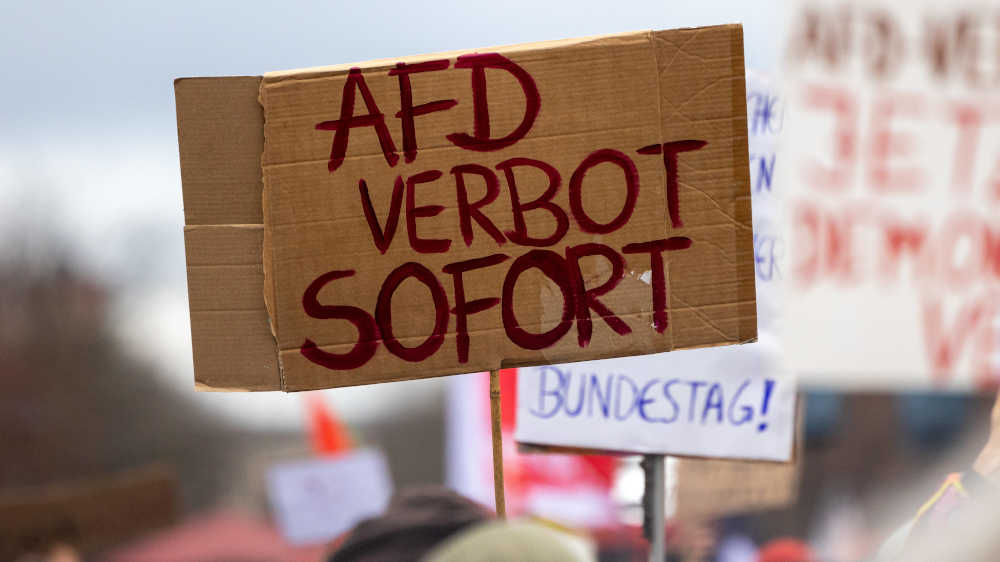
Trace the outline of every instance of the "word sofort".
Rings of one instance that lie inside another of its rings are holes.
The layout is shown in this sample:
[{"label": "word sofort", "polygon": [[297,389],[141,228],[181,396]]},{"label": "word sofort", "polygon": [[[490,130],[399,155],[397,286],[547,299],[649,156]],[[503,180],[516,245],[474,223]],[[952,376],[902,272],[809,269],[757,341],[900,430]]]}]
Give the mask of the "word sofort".
[{"label": "word sofort", "polygon": [[[325,286],[356,274],[354,269],[335,269],[316,277],[305,290],[301,300],[305,313],[312,318],[345,320],[353,324],[359,336],[350,351],[331,354],[307,338],[299,350],[308,360],[335,371],[361,367],[374,356],[380,344],[402,360],[419,362],[439,351],[454,315],[458,362],[468,362],[470,342],[467,317],[498,307],[507,338],[524,349],[539,350],[555,344],[575,326],[579,347],[587,347],[592,336],[594,313],[618,335],[631,334],[631,328],[600,299],[615,289],[625,276],[627,255],[646,255],[650,277],[653,328],[662,334],[668,326],[664,253],[690,248],[692,239],[680,236],[634,242],[615,248],[595,242],[559,246],[571,227],[594,236],[605,235],[626,227],[635,209],[642,181],[633,158],[657,157],[665,168],[667,213],[672,227],[683,227],[678,198],[678,155],[703,148],[707,141],[683,139],[635,147],[633,154],[603,147],[587,154],[573,170],[560,170],[545,161],[525,156],[510,157],[492,167],[469,162],[446,169],[425,169],[395,176],[386,217],[378,217],[366,178],[357,178],[359,208],[364,214],[375,249],[384,255],[394,240],[401,218],[405,220],[406,240],[415,254],[448,253],[455,240],[419,236],[420,223],[443,212],[444,205],[416,205],[416,191],[431,182],[450,181],[454,187],[455,204],[462,241],[467,248],[473,244],[476,225],[501,249],[508,243],[530,249],[520,252],[506,250],[448,263],[437,272],[414,260],[399,265],[383,280],[373,312],[354,306],[320,303],[318,295]],[[497,53],[458,56],[454,69],[471,69],[472,133],[456,132],[445,136],[450,143],[462,150],[485,152],[509,149],[530,133],[541,106],[540,94],[532,76],[517,64]],[[450,60],[438,60],[412,64],[399,63],[389,74],[398,78],[400,110],[394,115],[400,122],[404,159],[400,158],[383,114],[360,69],[351,69],[344,84],[339,119],[315,124],[318,131],[334,131],[327,169],[336,174],[347,156],[352,129],[370,129],[376,136],[387,166],[410,165],[418,159],[419,145],[415,118],[455,107],[459,103],[453,98],[414,105],[410,75],[448,70]],[[561,321],[546,332],[534,333],[518,324],[514,295],[519,278],[528,270],[537,270],[556,286],[563,299]],[[421,344],[407,348],[394,336],[391,311],[394,292],[408,278],[424,284],[429,292],[435,327]],[[487,97],[486,68],[507,72],[517,81],[525,98],[523,118],[514,129],[502,137],[492,128]],[[624,190],[623,204],[614,219],[603,223],[589,215],[584,204],[584,180],[596,166],[614,166],[621,170],[621,185],[603,188]],[[501,294],[468,299],[463,275],[470,271],[504,266]],[[595,286],[587,286],[579,262],[591,256],[608,261],[611,277]],[[549,184],[541,196],[525,201],[519,193],[517,179],[541,172]],[[503,205],[511,212],[513,229],[502,231],[483,210]],[[548,233],[529,232],[528,218],[531,213],[546,214],[556,227]],[[472,202],[467,187],[473,180],[486,185],[486,195]],[[566,186],[568,210],[553,199]],[[354,108],[359,94],[367,112],[359,115]],[[450,302],[443,283],[451,282],[454,302]],[[499,201],[502,177],[508,201]]]}]

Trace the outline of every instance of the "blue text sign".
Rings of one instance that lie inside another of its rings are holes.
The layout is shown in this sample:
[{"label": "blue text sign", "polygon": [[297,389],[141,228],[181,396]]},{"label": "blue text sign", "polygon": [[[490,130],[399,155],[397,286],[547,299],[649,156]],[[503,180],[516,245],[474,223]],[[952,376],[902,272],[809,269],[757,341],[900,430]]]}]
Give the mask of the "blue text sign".
[{"label": "blue text sign", "polygon": [[638,453],[785,461],[791,456],[795,403],[795,382],[775,367],[774,357],[760,343],[710,350],[681,351],[664,354],[519,369],[516,441],[524,443]]}]

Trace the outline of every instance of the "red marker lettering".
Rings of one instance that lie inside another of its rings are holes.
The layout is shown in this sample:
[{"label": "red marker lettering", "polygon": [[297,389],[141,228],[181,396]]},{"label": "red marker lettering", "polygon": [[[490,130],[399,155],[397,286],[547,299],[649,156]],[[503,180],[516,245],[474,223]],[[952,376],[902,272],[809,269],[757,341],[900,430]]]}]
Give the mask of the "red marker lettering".
[{"label": "red marker lettering", "polygon": [[[639,190],[639,176],[633,161],[621,152],[609,149],[602,149],[594,152],[587,156],[576,169],[572,175],[569,187],[569,195],[570,209],[583,232],[603,234],[614,232],[628,222],[635,208]],[[606,162],[613,163],[621,168],[624,173],[626,195],[622,210],[615,218],[606,224],[602,224],[595,221],[586,213],[582,201],[582,183],[587,172],[593,167]],[[673,159],[676,161],[676,152]]]},{"label": "red marker lettering", "polygon": [[[512,145],[525,136],[532,126],[538,114],[541,102],[537,87],[531,75],[518,65],[503,56],[493,53],[463,55],[458,58],[454,68],[470,68],[472,72],[472,84],[474,115],[474,125],[473,134],[455,133],[447,135],[448,140],[460,148],[476,151],[495,151]],[[486,68],[503,70],[511,74],[518,82],[525,96],[525,114],[520,124],[509,134],[500,138],[492,138],[487,93]]]},{"label": "red marker lettering", "polygon": [[360,367],[373,357],[377,349],[379,336],[374,319],[365,311],[356,307],[323,305],[318,302],[318,293],[327,284],[335,280],[353,276],[354,270],[329,271],[313,281],[304,292],[302,300],[303,309],[309,317],[320,319],[342,319],[351,322],[358,331],[358,339],[350,351],[342,354],[331,353],[320,349],[316,343],[309,339],[304,340],[299,352],[307,359],[312,362],[332,370],[348,370]]},{"label": "red marker lettering", "polygon": [[413,175],[407,179],[406,208],[407,229],[410,245],[418,253],[442,253],[447,252],[451,244],[451,239],[423,239],[418,237],[416,228],[416,219],[436,216],[443,211],[444,207],[440,205],[416,206],[415,199],[416,186],[421,183],[428,183],[436,180],[443,175],[439,170],[430,170]]},{"label": "red marker lettering", "polygon": [[[448,324],[449,312],[446,293],[433,273],[423,265],[413,262],[407,262],[394,270],[386,277],[379,294],[375,310],[375,317],[386,348],[401,359],[412,362],[419,362],[434,354],[442,345]],[[391,304],[393,295],[401,283],[411,276],[429,288],[434,305],[435,323],[431,334],[417,347],[409,348],[402,345],[395,337],[392,325]]]},{"label": "red marker lettering", "polygon": [[[546,348],[554,344],[571,328],[574,316],[575,305],[572,287],[564,258],[553,251],[536,249],[528,252],[515,260],[508,271],[503,284],[501,310],[504,327],[509,340],[525,349],[537,350]],[[522,273],[535,267],[557,285],[563,297],[563,309],[560,323],[549,331],[541,333],[531,333],[521,327],[515,315],[514,290],[518,279]]]},{"label": "red marker lettering", "polygon": [[[528,246],[551,246],[560,241],[567,232],[569,224],[568,218],[564,210],[552,201],[560,186],[561,180],[559,173],[554,167],[544,162],[527,158],[513,158],[496,165],[497,169],[503,171],[509,188],[514,224],[514,230],[506,233],[509,240],[517,244]],[[533,201],[526,203],[521,203],[513,169],[520,166],[533,167],[542,170],[548,177],[549,185],[545,192]],[[556,221],[556,228],[550,236],[543,238],[529,236],[524,215],[525,211],[540,209],[548,211]]]},{"label": "red marker lettering", "polygon": [[449,264],[443,267],[443,272],[453,275],[453,280],[455,304],[451,311],[456,317],[456,344],[459,363],[464,363],[468,361],[470,342],[467,324],[468,315],[484,311],[498,304],[501,300],[497,297],[476,299],[466,302],[463,274],[466,272],[493,266],[506,261],[510,257],[503,254],[492,254],[494,255]]},{"label": "red marker lettering", "polygon": [[692,244],[692,240],[686,237],[672,237],[668,239],[653,240],[649,242],[628,244],[621,250],[625,254],[647,253],[650,257],[650,261],[653,313],[653,321],[655,330],[659,333],[663,333],[668,326],[666,283],[662,253],[666,251],[674,251],[689,248]]},{"label": "red marker lettering", "polygon": [[662,146],[657,144],[640,148],[637,152],[641,154],[662,154],[666,173],[666,184],[668,210],[672,226],[676,228],[682,227],[683,223],[680,217],[678,163],[678,153],[698,150],[707,145],[707,141],[697,140],[681,140],[664,143]]},{"label": "red marker lettering", "polygon": [[389,71],[389,75],[398,76],[400,93],[401,107],[395,116],[401,120],[403,136],[403,146],[405,162],[409,163],[415,160],[418,149],[415,127],[414,117],[448,109],[456,105],[457,101],[453,99],[432,101],[413,107],[412,91],[410,79],[410,74],[443,70],[448,68],[450,62],[446,59],[413,64],[397,63],[396,68]]},{"label": "red marker lettering", "polygon": [[[616,287],[624,277],[625,262],[622,256],[606,245],[595,243],[588,243],[566,248],[566,259],[570,272],[570,279],[573,284],[573,289],[577,322],[579,347],[586,347],[591,340],[592,328],[591,310],[595,311],[619,336],[631,333],[631,328],[611,310],[598,300],[600,296],[605,295]],[[598,287],[587,289],[580,265],[580,259],[589,256],[603,256],[611,265],[612,271],[608,279]]]},{"label": "red marker lettering", "polygon": [[371,200],[367,184],[364,179],[359,180],[359,189],[363,210],[375,244],[380,253],[385,254],[393,238],[398,225],[404,189],[402,177],[398,175],[395,181],[389,209],[384,230],[380,225]]},{"label": "red marker lettering", "polygon": [[[474,220],[495,240],[498,245],[503,245],[506,241],[502,233],[480,209],[494,201],[500,193],[499,182],[494,172],[487,167],[476,164],[465,164],[453,167],[451,172],[455,177],[457,193],[457,205],[461,232],[466,246],[471,246],[473,239],[472,220]],[[478,174],[483,178],[486,188],[486,194],[480,199],[474,203],[469,204],[468,193],[465,178],[465,174]]]},{"label": "red marker lettering", "polygon": [[[379,109],[365,81],[360,68],[352,68],[349,72],[343,90],[340,116],[338,120],[321,122],[315,125],[316,130],[335,131],[328,166],[329,171],[333,172],[343,163],[346,153],[350,130],[357,127],[373,127],[378,138],[386,162],[391,166],[395,166],[399,158],[394,144],[385,122],[384,116]],[[354,116],[355,94],[356,89],[361,92],[362,98],[369,112],[366,116]]]}]

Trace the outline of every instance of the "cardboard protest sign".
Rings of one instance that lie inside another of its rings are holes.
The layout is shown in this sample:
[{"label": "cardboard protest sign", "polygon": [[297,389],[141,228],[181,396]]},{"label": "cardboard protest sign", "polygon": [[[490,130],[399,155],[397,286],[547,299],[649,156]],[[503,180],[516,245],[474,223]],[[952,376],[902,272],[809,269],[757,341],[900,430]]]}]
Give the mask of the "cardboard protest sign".
[{"label": "cardboard protest sign", "polygon": [[159,467],[151,467],[93,480],[5,491],[0,497],[0,559],[13,560],[30,552],[38,554],[53,544],[59,543],[73,547],[83,554],[89,556],[175,522],[178,512],[176,481],[171,472]]},{"label": "cardboard protest sign", "polygon": [[639,354],[743,342],[756,337],[741,27],[718,26],[548,42],[268,74],[261,78],[187,79],[176,82],[196,380],[208,388],[302,390],[479,371],[506,365],[525,365]]},{"label": "cardboard protest sign", "polygon": [[768,463],[719,459],[678,459],[676,467],[677,482],[674,501],[675,508],[674,515],[679,518],[711,518],[725,515],[781,508],[796,503],[798,496],[799,475],[801,468],[799,462],[783,463]]},{"label": "cardboard protest sign", "polygon": [[716,349],[709,353],[699,350],[674,352],[666,364],[656,355],[548,366],[519,370],[517,432],[515,437],[519,442],[622,452],[786,461],[791,455],[794,422],[795,384],[789,377],[777,377],[774,369],[765,364],[770,358],[740,346]]},{"label": "cardboard protest sign", "polygon": [[392,494],[392,483],[384,456],[378,451],[371,449],[361,449],[328,457],[282,463],[272,467],[268,474],[268,492],[278,526],[285,537],[292,545],[315,544],[330,541],[351,528],[359,521],[380,514],[387,506]]},{"label": "cardboard protest sign", "polygon": [[791,1],[783,86],[788,100],[778,184],[787,191],[790,251],[785,348],[791,368],[811,383],[861,388],[928,387],[970,388],[995,384],[1000,376],[1000,333],[998,329],[1000,265],[1000,124],[996,92],[998,59],[997,10],[986,3],[888,0],[868,2]]}]

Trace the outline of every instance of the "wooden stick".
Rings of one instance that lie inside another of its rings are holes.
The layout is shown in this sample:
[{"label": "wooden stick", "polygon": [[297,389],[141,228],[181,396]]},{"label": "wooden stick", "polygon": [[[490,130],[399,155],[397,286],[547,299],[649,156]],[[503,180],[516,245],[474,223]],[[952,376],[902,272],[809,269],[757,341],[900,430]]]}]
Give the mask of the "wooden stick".
[{"label": "wooden stick", "polygon": [[498,370],[490,370],[490,395],[494,476],[495,499],[497,516],[501,519],[506,519],[503,466],[501,411],[501,402]]}]

